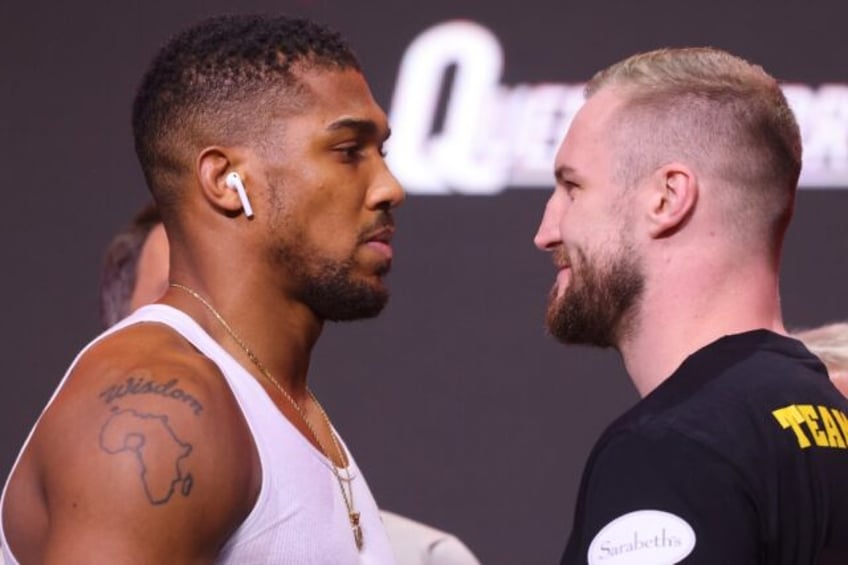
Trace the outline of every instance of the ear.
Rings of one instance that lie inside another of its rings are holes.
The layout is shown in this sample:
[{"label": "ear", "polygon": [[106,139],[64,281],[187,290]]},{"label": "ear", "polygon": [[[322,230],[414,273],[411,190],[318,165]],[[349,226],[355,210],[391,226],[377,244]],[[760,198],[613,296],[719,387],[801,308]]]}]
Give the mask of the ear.
[{"label": "ear", "polygon": [[246,175],[242,156],[234,149],[216,146],[212,146],[202,150],[198,156],[196,167],[198,179],[204,196],[215,208],[223,211],[230,216],[238,215],[244,207],[237,191],[230,187],[227,182],[227,175],[235,170],[243,179]]},{"label": "ear", "polygon": [[659,169],[651,176],[649,220],[651,237],[657,238],[669,235],[678,229],[682,227],[693,211],[697,201],[699,188],[697,178],[691,169],[681,163],[673,163],[664,166]]}]

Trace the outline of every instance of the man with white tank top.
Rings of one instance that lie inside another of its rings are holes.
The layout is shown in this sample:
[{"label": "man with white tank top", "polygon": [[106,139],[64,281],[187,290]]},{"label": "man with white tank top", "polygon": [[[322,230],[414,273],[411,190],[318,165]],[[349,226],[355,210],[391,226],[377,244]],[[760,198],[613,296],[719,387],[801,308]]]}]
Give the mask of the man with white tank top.
[{"label": "man with white tank top", "polygon": [[[156,302],[168,290],[169,280],[168,265],[169,247],[167,235],[155,204],[151,203],[141,209],[127,226],[114,235],[106,250],[100,276],[100,300],[101,320],[105,329],[112,326],[142,306]],[[381,508],[380,517],[387,534],[397,565],[479,565],[479,560],[457,536],[409,518]]]},{"label": "man with white tank top", "polygon": [[403,201],[403,191],[385,165],[381,148],[389,133],[385,115],[373,99],[355,56],[337,33],[310,21],[277,17],[229,16],[209,19],[177,35],[158,54],[139,86],[133,109],[135,143],[144,174],[160,210],[170,242],[170,286],[158,303],[143,307],[91,343],[77,357],[25,443],[3,492],[1,540],[6,563],[205,563],[378,564],[395,562],[375,503],[361,472],[306,383],[311,353],[325,322],[377,316],[389,297],[384,279],[392,263],[393,209]]}]

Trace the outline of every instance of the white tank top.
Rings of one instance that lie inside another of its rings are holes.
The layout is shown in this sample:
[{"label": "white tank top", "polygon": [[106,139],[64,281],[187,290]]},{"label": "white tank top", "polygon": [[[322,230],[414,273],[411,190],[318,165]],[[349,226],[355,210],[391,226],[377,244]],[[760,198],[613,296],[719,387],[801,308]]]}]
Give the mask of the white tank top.
[{"label": "white tank top", "polygon": [[[156,304],[143,307],[98,337],[77,356],[47,406],[53,401],[81,356],[95,343],[110,333],[139,322],[158,322],[170,326],[219,367],[240,407],[251,432],[258,452],[262,475],[261,487],[255,506],[245,520],[225,544],[217,559],[220,564],[361,565],[395,564],[395,560],[375,502],[364,478],[343,442],[339,440],[348,457],[354,505],[360,516],[364,542],[362,550],[358,551],[355,545],[346,506],[330,461],[309,443],[279,411],[260,384],[190,317],[181,311],[165,305]],[[0,513],[0,541],[6,565],[18,565],[8,546]],[[1,510],[5,500],[7,482],[0,504]],[[21,452],[25,449],[34,431],[34,426]]]}]

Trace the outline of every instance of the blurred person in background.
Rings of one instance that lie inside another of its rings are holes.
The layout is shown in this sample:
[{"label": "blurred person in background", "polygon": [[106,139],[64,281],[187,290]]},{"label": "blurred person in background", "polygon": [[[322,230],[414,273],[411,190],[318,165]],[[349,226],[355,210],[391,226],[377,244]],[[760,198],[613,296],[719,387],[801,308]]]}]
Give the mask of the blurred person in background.
[{"label": "blurred person in background", "polygon": [[794,332],[793,336],[802,341],[810,351],[820,358],[827,368],[831,381],[848,398],[848,323],[837,322]]}]

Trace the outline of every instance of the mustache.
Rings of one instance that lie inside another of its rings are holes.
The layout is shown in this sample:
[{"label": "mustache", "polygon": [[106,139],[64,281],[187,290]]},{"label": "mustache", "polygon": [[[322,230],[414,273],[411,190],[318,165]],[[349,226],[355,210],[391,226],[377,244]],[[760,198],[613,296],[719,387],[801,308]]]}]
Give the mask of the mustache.
[{"label": "mustache", "polygon": [[552,252],[552,261],[557,268],[571,267],[571,262],[569,259],[567,251],[564,246],[560,246]]},{"label": "mustache", "polygon": [[371,240],[376,236],[385,234],[391,237],[395,230],[395,224],[394,219],[390,211],[384,210],[380,214],[374,223],[362,229],[359,234],[358,240],[361,244]]}]

